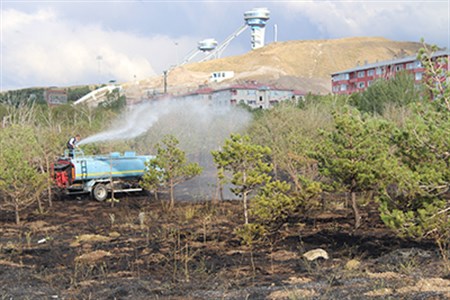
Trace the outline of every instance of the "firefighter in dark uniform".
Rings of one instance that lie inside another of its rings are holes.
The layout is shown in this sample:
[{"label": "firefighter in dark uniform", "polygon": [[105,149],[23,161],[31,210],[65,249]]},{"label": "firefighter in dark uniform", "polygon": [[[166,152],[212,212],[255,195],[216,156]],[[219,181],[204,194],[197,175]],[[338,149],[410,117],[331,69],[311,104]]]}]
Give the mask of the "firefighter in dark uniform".
[{"label": "firefighter in dark uniform", "polygon": [[74,149],[77,148],[78,148],[77,143],[80,141],[81,137],[78,133],[77,135],[69,139],[69,141],[67,143],[67,147],[69,151],[69,157],[72,158],[73,158],[74,153]]}]

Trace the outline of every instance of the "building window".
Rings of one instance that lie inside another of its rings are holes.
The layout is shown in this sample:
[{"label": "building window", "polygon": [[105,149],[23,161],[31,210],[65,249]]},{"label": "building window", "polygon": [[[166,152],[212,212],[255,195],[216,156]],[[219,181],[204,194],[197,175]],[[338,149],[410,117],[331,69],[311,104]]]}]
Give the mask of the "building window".
[{"label": "building window", "polygon": [[259,96],[259,101],[263,101],[263,97],[261,96]]},{"label": "building window", "polygon": [[367,83],[367,85],[368,87],[372,85],[372,80],[369,80]]},{"label": "building window", "polygon": [[342,84],[340,88],[341,91],[346,91],[347,89],[347,85],[346,84]]},{"label": "building window", "polygon": [[365,77],[365,71],[359,71],[357,74],[358,78],[362,78]]},{"label": "building window", "polygon": [[422,72],[419,72],[415,73],[415,80],[418,81],[422,80]]},{"label": "building window", "polygon": [[422,68],[422,64],[421,61],[415,61],[415,68]]},{"label": "building window", "polygon": [[375,70],[371,69],[367,71],[367,75],[370,76],[374,76],[374,71]]},{"label": "building window", "polygon": [[413,69],[414,68],[414,64],[412,63],[407,63],[406,65],[406,69],[409,70]]},{"label": "building window", "polygon": [[334,75],[332,79],[333,79],[333,81],[349,80],[349,73],[344,73],[342,74]]},{"label": "building window", "polygon": [[379,67],[377,68],[376,69],[376,75],[382,75],[384,71],[383,68]]},{"label": "building window", "polygon": [[396,65],[395,67],[395,71],[398,71],[396,72],[403,70],[403,65]]},{"label": "building window", "polygon": [[365,82],[358,82],[357,87],[361,89],[361,88],[365,88]]}]

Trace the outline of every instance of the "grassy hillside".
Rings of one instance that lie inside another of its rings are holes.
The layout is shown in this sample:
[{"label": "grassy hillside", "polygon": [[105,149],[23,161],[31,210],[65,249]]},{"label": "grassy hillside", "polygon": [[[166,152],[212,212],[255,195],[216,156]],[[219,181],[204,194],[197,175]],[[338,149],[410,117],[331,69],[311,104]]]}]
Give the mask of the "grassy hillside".
[{"label": "grassy hillside", "polygon": [[[330,74],[334,72],[343,70],[367,63],[392,59],[406,56],[415,55],[422,45],[417,42],[406,42],[394,41],[378,37],[355,37],[329,40],[316,40],[292,41],[272,43],[264,47],[239,56],[235,56],[212,60],[206,62],[188,64],[170,71],[168,77],[168,86],[169,92],[183,92],[190,89],[194,89],[201,84],[207,84],[210,73],[216,71],[235,71],[235,78],[223,83],[225,86],[235,81],[252,80],[274,84],[289,88],[294,88],[315,93],[327,93],[331,91]],[[163,81],[162,76],[156,76],[139,82],[138,86],[134,85],[134,93],[150,90],[163,91]]]}]

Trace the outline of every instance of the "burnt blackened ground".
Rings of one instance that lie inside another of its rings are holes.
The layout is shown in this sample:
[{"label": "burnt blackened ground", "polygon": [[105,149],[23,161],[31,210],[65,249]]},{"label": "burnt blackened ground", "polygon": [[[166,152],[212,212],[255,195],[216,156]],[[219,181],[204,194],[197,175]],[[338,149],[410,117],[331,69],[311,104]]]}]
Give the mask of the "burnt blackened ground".
[{"label": "burnt blackened ground", "polygon": [[[447,299],[450,295],[450,281],[444,269],[439,253],[433,243],[426,241],[419,243],[397,238],[381,224],[375,213],[366,214],[363,227],[355,231],[352,227],[352,218],[349,211],[342,210],[309,218],[300,217],[281,228],[269,238],[254,241],[251,246],[242,243],[235,230],[243,224],[241,203],[237,201],[194,203],[178,202],[173,210],[169,210],[163,203],[143,197],[129,198],[123,195],[116,204],[94,202],[84,198],[75,198],[57,202],[42,215],[31,209],[23,213],[24,224],[17,226],[12,223],[13,216],[5,212],[0,213],[0,299]],[[330,259],[310,262],[301,258],[304,252],[321,247],[329,253]]]}]

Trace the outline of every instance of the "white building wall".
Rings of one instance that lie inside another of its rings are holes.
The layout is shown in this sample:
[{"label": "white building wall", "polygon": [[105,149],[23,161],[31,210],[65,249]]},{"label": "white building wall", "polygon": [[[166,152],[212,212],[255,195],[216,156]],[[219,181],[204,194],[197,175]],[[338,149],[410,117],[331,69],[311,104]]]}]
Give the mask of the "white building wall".
[{"label": "white building wall", "polygon": [[219,72],[215,72],[211,73],[209,81],[212,82],[220,82],[224,80],[229,79],[234,77],[234,71],[217,71]]},{"label": "white building wall", "polygon": [[208,93],[181,95],[176,96],[172,98],[188,101],[203,101],[207,105],[222,106],[237,105],[242,102],[252,108],[256,108],[267,109],[272,107],[283,101],[290,100],[298,101],[302,99],[303,96],[296,94],[291,90],[273,90],[266,87],[258,88],[232,88],[227,89],[212,91]]},{"label": "white building wall", "polygon": [[222,105],[227,106],[234,103],[231,103],[232,97],[231,90],[223,90],[219,91],[216,91],[212,93],[211,98],[211,103],[214,105]]},{"label": "white building wall", "polygon": [[230,105],[228,104],[236,105],[242,103],[247,105],[252,108],[258,108],[267,109],[274,106],[283,101],[289,100],[293,100],[297,101],[302,97],[299,95],[294,95],[293,91],[289,90],[274,90],[263,88],[264,89],[243,88],[239,88],[235,89],[231,88],[226,90],[216,91],[212,93],[211,100],[212,104],[219,105]]}]

